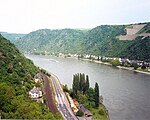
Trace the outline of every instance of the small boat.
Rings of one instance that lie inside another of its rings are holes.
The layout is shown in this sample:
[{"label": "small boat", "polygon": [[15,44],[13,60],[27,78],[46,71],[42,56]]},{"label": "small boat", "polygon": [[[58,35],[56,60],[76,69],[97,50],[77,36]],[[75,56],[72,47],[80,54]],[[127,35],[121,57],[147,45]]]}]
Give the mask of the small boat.
[{"label": "small boat", "polygon": [[57,62],[58,64],[59,61],[52,59],[50,59],[50,61],[55,62]]}]

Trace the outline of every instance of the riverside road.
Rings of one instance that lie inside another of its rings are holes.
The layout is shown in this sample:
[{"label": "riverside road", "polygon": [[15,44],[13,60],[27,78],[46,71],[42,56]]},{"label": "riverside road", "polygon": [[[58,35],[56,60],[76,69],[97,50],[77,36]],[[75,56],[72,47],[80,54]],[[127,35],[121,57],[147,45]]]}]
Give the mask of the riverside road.
[{"label": "riverside road", "polygon": [[55,96],[57,103],[57,105],[58,109],[63,116],[66,120],[77,120],[76,116],[74,115],[69,105],[69,103],[67,99],[65,94],[62,89],[59,81],[57,77],[52,74],[51,75],[52,83],[53,83],[56,96],[55,94]]}]

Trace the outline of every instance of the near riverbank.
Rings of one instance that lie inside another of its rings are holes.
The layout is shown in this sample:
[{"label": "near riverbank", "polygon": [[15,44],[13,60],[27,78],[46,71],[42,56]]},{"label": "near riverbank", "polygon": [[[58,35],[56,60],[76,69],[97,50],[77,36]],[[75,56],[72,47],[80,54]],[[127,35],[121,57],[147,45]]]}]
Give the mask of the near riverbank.
[{"label": "near riverbank", "polygon": [[100,104],[98,109],[92,108],[92,111],[91,111],[93,115],[93,119],[98,120],[98,119],[103,120],[110,120],[109,116],[108,111],[105,106],[101,103]]}]

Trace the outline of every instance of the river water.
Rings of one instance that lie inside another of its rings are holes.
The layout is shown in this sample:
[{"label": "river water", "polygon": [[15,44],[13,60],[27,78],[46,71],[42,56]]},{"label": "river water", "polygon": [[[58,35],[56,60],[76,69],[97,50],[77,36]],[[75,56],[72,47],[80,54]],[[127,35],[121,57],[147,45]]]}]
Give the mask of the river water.
[{"label": "river water", "polygon": [[91,88],[92,87],[94,87],[96,81],[99,84],[100,88],[100,93],[104,98],[104,104],[108,110],[109,111],[109,115],[111,120],[150,120],[150,75],[143,74],[139,73],[135,73],[132,71],[125,70],[121,69],[96,63],[89,62],[87,61],[83,61],[71,58],[64,58],[48,56],[38,55],[26,55],[26,57],[30,58],[34,63],[34,64],[47,70],[48,71],[53,73],[58,76],[59,79],[62,84],[67,84],[70,88],[72,84],[72,82],[73,74],[80,73],[84,73],[88,75],[89,75]]}]

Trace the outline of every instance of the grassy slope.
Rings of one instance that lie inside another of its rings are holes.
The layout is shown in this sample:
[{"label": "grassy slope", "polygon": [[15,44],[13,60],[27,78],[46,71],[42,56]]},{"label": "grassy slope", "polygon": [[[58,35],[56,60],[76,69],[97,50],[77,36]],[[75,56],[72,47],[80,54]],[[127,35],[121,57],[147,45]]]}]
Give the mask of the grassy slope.
[{"label": "grassy slope", "polygon": [[99,120],[97,119],[104,120],[108,120],[107,116],[106,112],[107,114],[107,111],[103,104],[100,104],[99,108],[97,109],[92,108],[91,112],[92,112],[94,120]]}]

